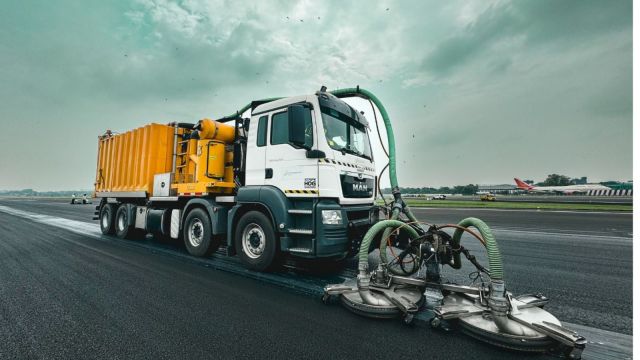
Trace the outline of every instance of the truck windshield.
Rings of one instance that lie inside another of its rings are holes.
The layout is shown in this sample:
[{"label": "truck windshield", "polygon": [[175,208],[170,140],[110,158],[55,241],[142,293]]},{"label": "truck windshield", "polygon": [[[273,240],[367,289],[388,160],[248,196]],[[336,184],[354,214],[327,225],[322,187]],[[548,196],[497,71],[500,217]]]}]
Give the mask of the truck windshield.
[{"label": "truck windshield", "polygon": [[357,122],[353,119],[331,108],[327,107],[321,106],[322,117],[325,135],[329,145],[332,149],[352,154],[372,160],[372,152],[367,132],[364,125]]}]

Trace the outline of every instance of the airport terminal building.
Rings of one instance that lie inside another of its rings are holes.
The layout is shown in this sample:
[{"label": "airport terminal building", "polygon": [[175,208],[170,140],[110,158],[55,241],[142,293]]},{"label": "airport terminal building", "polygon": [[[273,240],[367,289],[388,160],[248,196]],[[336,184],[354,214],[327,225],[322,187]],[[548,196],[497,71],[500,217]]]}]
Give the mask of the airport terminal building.
[{"label": "airport terminal building", "polygon": [[519,189],[514,185],[510,184],[498,184],[482,185],[478,184],[478,192],[487,192],[495,194],[516,194],[523,193],[523,191]]}]

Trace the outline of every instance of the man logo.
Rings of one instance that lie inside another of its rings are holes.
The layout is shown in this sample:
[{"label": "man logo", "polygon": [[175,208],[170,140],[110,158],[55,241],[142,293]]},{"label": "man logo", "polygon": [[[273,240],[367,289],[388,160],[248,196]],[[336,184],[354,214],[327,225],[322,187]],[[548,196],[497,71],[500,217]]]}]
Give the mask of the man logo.
[{"label": "man logo", "polygon": [[364,183],[355,183],[351,185],[354,192],[364,192],[368,191],[367,185]]}]

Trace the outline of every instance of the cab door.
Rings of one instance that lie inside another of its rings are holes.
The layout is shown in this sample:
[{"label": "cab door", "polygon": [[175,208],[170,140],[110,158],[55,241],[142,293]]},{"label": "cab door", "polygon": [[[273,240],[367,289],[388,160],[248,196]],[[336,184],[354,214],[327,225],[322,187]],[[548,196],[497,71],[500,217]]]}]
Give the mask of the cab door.
[{"label": "cab door", "polygon": [[307,150],[313,148],[316,141],[315,120],[310,105],[304,113],[304,117],[296,120],[304,122],[305,142],[304,147],[292,145],[289,141],[289,113],[287,108],[276,110],[270,114],[268,144],[266,148],[265,175],[265,185],[271,185],[280,189],[289,197],[318,197],[318,159],[312,158],[307,158]]},{"label": "cab door", "polygon": [[253,116],[249,125],[250,128],[248,133],[247,146],[245,184],[248,185],[264,185],[265,181],[265,166],[267,142],[268,122],[268,115]]}]

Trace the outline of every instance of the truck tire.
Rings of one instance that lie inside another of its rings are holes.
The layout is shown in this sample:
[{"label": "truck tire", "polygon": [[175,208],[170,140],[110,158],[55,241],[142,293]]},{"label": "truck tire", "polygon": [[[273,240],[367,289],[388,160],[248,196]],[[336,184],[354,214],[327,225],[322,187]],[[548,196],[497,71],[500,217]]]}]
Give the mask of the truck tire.
[{"label": "truck tire", "polygon": [[250,211],[243,215],[238,222],[235,232],[234,241],[236,251],[241,261],[245,267],[251,270],[262,271],[266,271],[272,268],[275,264],[278,253],[277,242],[277,237],[270,219],[264,213],[257,211]]},{"label": "truck tire", "polygon": [[127,204],[121,204],[118,208],[116,212],[115,219],[115,232],[117,237],[123,239],[127,238],[129,239],[133,238],[136,232],[133,226],[129,225],[129,213]]},{"label": "truck tire", "polygon": [[211,221],[206,211],[201,208],[193,208],[188,214],[183,225],[183,237],[185,246],[187,250],[192,256],[203,257],[209,256],[218,249],[221,243],[220,238],[212,236],[212,230]]},{"label": "truck tire", "polygon": [[115,225],[114,221],[115,209],[115,204],[104,204],[100,210],[99,221],[102,234],[107,235],[111,235],[115,234]]}]

